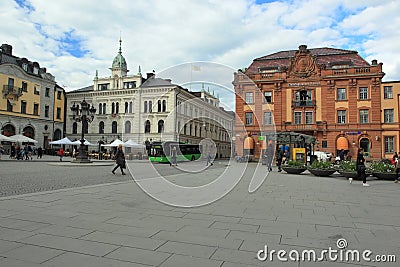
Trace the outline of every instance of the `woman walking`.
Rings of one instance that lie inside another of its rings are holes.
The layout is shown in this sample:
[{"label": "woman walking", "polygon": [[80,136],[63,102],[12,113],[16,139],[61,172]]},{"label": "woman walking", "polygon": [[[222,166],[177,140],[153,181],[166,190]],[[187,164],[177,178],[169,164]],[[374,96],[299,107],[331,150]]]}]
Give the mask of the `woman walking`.
[{"label": "woman walking", "polygon": [[358,151],[356,165],[358,178],[362,178],[363,180],[363,186],[368,186],[370,185],[366,183],[366,178],[367,176],[365,172],[366,168],[365,163],[365,159],[363,155],[364,151],[362,148],[359,148]]},{"label": "woman walking", "polygon": [[113,174],[115,174],[115,171],[119,166],[122,174],[122,175],[126,175],[123,170],[124,169],[126,168],[125,157],[124,153],[122,149],[122,144],[119,144],[118,147],[117,151],[114,157],[114,161],[115,160],[117,165],[116,165],[112,171]]}]

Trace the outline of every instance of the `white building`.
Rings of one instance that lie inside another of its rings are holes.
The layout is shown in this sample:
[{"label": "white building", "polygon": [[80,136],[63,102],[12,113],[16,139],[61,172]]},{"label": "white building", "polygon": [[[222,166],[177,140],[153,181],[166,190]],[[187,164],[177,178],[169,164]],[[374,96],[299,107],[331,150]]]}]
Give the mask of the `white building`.
[{"label": "white building", "polygon": [[66,135],[71,139],[80,139],[81,133],[81,124],[74,121],[70,109],[73,104],[79,104],[84,99],[97,109],[93,122],[89,124],[89,128],[84,137],[92,143],[109,143],[118,138],[124,141],[131,139],[141,144],[147,141],[177,141],[197,144],[206,138],[212,139],[216,145],[219,156],[228,157],[230,154],[232,131],[234,123],[234,113],[226,111],[219,107],[219,99],[203,89],[201,92],[192,92],[173,83],[168,79],[157,78],[154,73],[148,73],[146,79],[140,74],[140,67],[137,75],[128,75],[127,63],[122,54],[120,44],[120,49],[112,64],[110,77],[98,78],[97,71],[93,85],[67,93],[66,120]]}]

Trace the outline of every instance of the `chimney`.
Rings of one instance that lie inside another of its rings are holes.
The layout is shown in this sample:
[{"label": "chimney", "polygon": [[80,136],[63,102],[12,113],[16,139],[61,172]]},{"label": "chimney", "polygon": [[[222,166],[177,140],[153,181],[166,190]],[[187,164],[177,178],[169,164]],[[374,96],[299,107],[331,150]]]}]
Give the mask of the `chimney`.
[{"label": "chimney", "polygon": [[153,77],[155,77],[155,73],[153,72],[149,72],[151,73],[147,73],[147,79],[149,79]]},{"label": "chimney", "polygon": [[12,46],[7,44],[2,44],[1,47],[2,54],[3,53],[11,56],[12,54]]}]

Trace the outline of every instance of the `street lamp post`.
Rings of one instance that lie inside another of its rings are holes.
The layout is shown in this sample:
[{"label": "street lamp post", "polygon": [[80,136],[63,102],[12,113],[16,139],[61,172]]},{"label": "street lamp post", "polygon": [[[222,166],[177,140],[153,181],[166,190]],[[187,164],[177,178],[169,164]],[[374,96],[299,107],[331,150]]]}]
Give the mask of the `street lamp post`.
[{"label": "street lamp post", "polygon": [[77,122],[82,122],[82,129],[81,138],[80,142],[81,142],[79,150],[79,154],[74,161],[74,162],[79,163],[91,163],[87,156],[85,147],[84,142],[85,142],[84,135],[84,134],[88,128],[88,123],[90,123],[93,121],[95,112],[96,112],[96,108],[94,108],[94,106],[89,107],[91,106],[84,99],[81,103],[81,107],[80,107],[74,103],[71,109],[73,115],[73,119]]}]

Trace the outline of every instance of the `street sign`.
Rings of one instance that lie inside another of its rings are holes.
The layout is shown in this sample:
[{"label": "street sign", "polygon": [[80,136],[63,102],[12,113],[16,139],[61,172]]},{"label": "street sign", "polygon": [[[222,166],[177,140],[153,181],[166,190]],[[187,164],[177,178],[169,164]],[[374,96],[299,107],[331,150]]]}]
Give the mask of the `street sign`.
[{"label": "street sign", "polygon": [[354,131],[350,132],[346,132],[346,135],[357,135],[361,134],[361,131]]}]

